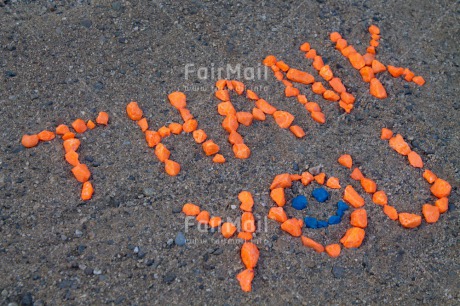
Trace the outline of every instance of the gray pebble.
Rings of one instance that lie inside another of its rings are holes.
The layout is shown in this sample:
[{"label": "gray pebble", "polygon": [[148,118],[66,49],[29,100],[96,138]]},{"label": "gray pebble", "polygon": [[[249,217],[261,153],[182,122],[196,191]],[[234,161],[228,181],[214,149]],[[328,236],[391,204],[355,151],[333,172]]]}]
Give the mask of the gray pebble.
[{"label": "gray pebble", "polygon": [[297,162],[294,162],[293,165],[293,170],[295,171],[299,171],[300,170],[299,166]]},{"label": "gray pebble", "polygon": [[80,24],[84,27],[89,28],[92,26],[92,21],[88,19],[83,19],[85,20],[82,20]]},{"label": "gray pebble", "polygon": [[212,252],[212,254],[217,256],[222,254],[224,250],[222,248],[218,248]]},{"label": "gray pebble", "polygon": [[84,271],[85,274],[88,275],[92,275],[93,273],[93,269],[89,267],[87,267]]},{"label": "gray pebble", "polygon": [[82,237],[83,234],[82,231],[78,230],[75,231],[75,236],[79,238]]},{"label": "gray pebble", "polygon": [[182,232],[178,232],[175,238],[175,244],[179,246],[182,246],[186,244],[186,240],[185,236]]},{"label": "gray pebble", "polygon": [[345,273],[345,269],[343,267],[337,266],[333,266],[332,270],[332,274],[333,274],[335,278],[343,278]]},{"label": "gray pebble", "polygon": [[97,82],[97,84],[96,82],[94,86],[93,86],[95,90],[99,91],[103,89],[104,88],[104,84],[101,82]]},{"label": "gray pebble", "polygon": [[319,174],[321,171],[322,165],[320,165],[322,164],[318,165],[309,169],[309,171],[313,176],[314,174],[314,176]]},{"label": "gray pebble", "polygon": [[133,250],[134,253],[139,253],[139,247],[136,246]]},{"label": "gray pebble", "polygon": [[101,270],[96,268],[96,269],[93,270],[93,274],[96,275],[101,275],[102,273],[102,271]]},{"label": "gray pebble", "polygon": [[118,11],[119,11],[123,8],[121,2],[114,2],[113,4],[112,2],[112,6],[111,4],[113,10]]},{"label": "gray pebble", "polygon": [[107,276],[105,275],[99,275],[99,279],[100,281],[104,281],[107,280]]},{"label": "gray pebble", "polygon": [[170,272],[166,274],[163,279],[164,282],[169,285],[169,284],[173,283],[176,278],[176,275],[174,273]]},{"label": "gray pebble", "polygon": [[155,194],[155,190],[152,188],[147,188],[149,187],[143,189],[143,193],[145,196],[149,196],[149,197],[154,195]]},{"label": "gray pebble", "polygon": [[29,291],[28,293],[24,294],[21,300],[21,305],[26,305],[24,306],[32,305],[34,304],[32,295]]}]

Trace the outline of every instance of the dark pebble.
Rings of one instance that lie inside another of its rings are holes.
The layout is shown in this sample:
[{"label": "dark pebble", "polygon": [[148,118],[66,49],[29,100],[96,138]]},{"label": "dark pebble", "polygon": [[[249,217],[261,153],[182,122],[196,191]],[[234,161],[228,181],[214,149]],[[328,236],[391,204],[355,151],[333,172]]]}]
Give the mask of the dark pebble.
[{"label": "dark pebble", "polygon": [[93,269],[88,267],[86,269],[85,267],[84,273],[87,275],[92,275],[93,273]]},{"label": "dark pebble", "polygon": [[97,82],[96,84],[95,82],[94,89],[98,91],[99,91],[103,89],[104,89],[104,84],[101,82]]},{"label": "dark pebble", "polygon": [[19,146],[15,148],[11,151],[13,154],[16,154],[21,152],[25,150],[26,149],[22,146]]},{"label": "dark pebble", "polygon": [[180,213],[182,211],[182,207],[178,205],[177,205],[173,207],[172,212],[175,213]]},{"label": "dark pebble", "polygon": [[127,43],[127,39],[123,37],[122,37],[118,39],[119,43],[124,43],[122,44]]},{"label": "dark pebble", "polygon": [[91,163],[94,162],[94,158],[92,156],[88,155],[89,156],[85,156],[84,159],[86,161]]},{"label": "dark pebble", "polygon": [[121,2],[113,2],[111,6],[113,10],[118,11],[119,11],[123,8]]},{"label": "dark pebble", "polygon": [[24,294],[21,300],[21,305],[30,306],[28,305],[33,305],[33,298],[31,293],[27,293],[25,294]]},{"label": "dark pebble", "polygon": [[9,70],[5,72],[5,76],[8,78],[12,78],[16,76],[16,73],[12,71],[9,71]]},{"label": "dark pebble", "polygon": [[77,248],[77,250],[80,255],[83,254],[83,253],[86,249],[87,247],[84,245],[79,245]]},{"label": "dark pebble", "polygon": [[146,255],[146,252],[142,250],[140,250],[137,255],[139,259],[143,259]]},{"label": "dark pebble", "polygon": [[169,285],[173,283],[176,278],[176,275],[174,273],[170,272],[166,274],[163,279],[164,283],[165,283]]},{"label": "dark pebble", "polygon": [[333,266],[332,270],[332,274],[333,274],[335,278],[343,278],[345,273],[345,269],[342,267],[337,266]]},{"label": "dark pebble", "polygon": [[92,21],[88,19],[85,19],[80,22],[80,23],[83,27],[90,28],[92,25]]},{"label": "dark pebble", "polygon": [[117,305],[118,305],[124,302],[125,298],[124,296],[121,296],[117,298],[114,303]]},{"label": "dark pebble", "polygon": [[293,165],[293,170],[295,171],[299,171],[300,170],[299,166],[297,162],[294,162]]},{"label": "dark pebble", "polygon": [[214,267],[216,266],[205,263],[203,266],[204,269],[210,271],[208,270],[212,270],[216,268]]},{"label": "dark pebble", "polygon": [[60,282],[58,286],[60,289],[69,288],[73,285],[73,281],[71,280],[64,280]]},{"label": "dark pebble", "polygon": [[223,253],[223,249],[221,248],[217,248],[212,254],[217,256],[222,254]]}]

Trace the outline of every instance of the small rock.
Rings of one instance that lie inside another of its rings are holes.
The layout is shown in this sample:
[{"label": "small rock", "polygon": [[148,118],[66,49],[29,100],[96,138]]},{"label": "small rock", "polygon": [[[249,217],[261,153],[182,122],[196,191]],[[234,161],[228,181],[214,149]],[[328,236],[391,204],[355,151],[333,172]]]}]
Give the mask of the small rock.
[{"label": "small rock", "polygon": [[16,73],[12,71],[9,70],[5,72],[5,76],[8,78],[12,78],[16,76]]},{"label": "small rock", "polygon": [[174,243],[174,239],[171,238],[167,240],[167,245],[169,246],[173,244]]},{"label": "small rock", "polygon": [[64,280],[60,282],[58,286],[61,289],[70,288],[72,286],[73,282],[74,281],[68,280]]},{"label": "small rock", "polygon": [[78,238],[82,237],[83,233],[82,231],[78,230],[75,231],[75,236]]},{"label": "small rock", "polygon": [[299,166],[297,162],[294,162],[293,165],[293,170],[295,171],[299,171],[300,170]]},{"label": "small rock", "polygon": [[98,91],[99,91],[103,89],[104,89],[104,84],[101,82],[97,82],[96,84],[95,82],[94,89]]},{"label": "small rock", "polygon": [[185,245],[186,244],[186,240],[185,236],[182,232],[178,232],[175,238],[175,241],[174,241],[176,245],[181,246]]},{"label": "small rock", "polygon": [[322,165],[317,165],[317,166],[310,168],[309,171],[313,176],[314,174],[314,176],[319,174],[321,171]]},{"label": "small rock", "polygon": [[224,251],[222,248],[218,248],[212,252],[212,254],[217,256],[222,254]]},{"label": "small rock", "polygon": [[87,275],[92,275],[93,273],[93,269],[89,267],[87,267],[86,269],[85,267],[84,273]]},{"label": "small rock", "polygon": [[343,277],[345,273],[345,269],[342,267],[337,266],[333,266],[332,270],[332,274],[333,274],[335,278],[341,278]]},{"label": "small rock", "polygon": [[88,155],[84,157],[84,160],[90,163],[94,162],[94,158],[90,155]]},{"label": "small rock", "polygon": [[178,205],[177,205],[173,207],[172,212],[174,213],[178,213],[182,212],[182,207]]},{"label": "small rock", "polygon": [[312,217],[305,217],[304,220],[305,225],[307,228],[311,228],[314,229],[318,228],[318,220],[316,218]]},{"label": "small rock", "polygon": [[121,2],[113,2],[111,6],[113,10],[118,11],[119,11],[123,8]]},{"label": "small rock", "polygon": [[87,247],[84,245],[80,245],[77,247],[77,251],[80,255],[83,254]]},{"label": "small rock", "polygon": [[92,25],[92,21],[88,19],[85,19],[80,22],[80,23],[83,27],[90,28]]},{"label": "small rock", "polygon": [[306,208],[308,204],[307,198],[305,196],[301,195],[300,195],[296,197],[292,200],[292,207],[296,209],[297,210],[302,210]]},{"label": "small rock", "polygon": [[339,224],[341,221],[341,216],[337,215],[335,215],[330,217],[329,216],[328,223],[328,224],[332,225]]},{"label": "small rock", "polygon": [[124,296],[121,296],[117,298],[114,303],[117,305],[118,305],[124,302],[125,298]]},{"label": "small rock", "polygon": [[102,273],[102,271],[101,270],[96,268],[96,269],[93,270],[93,274],[96,275],[101,275]]},{"label": "small rock", "polygon": [[137,254],[138,252],[139,254],[139,247],[136,246],[133,250],[133,252]]},{"label": "small rock", "polygon": [[24,294],[21,300],[21,305],[26,305],[24,306],[33,305],[33,299],[32,294],[28,292],[29,293]]},{"label": "small rock", "polygon": [[4,289],[1,294],[3,297],[7,297],[8,295],[8,291],[5,289]]},{"label": "small rock", "polygon": [[137,256],[139,259],[143,259],[146,255],[147,253],[145,251],[141,250],[140,249],[137,255]]},{"label": "small rock", "polygon": [[175,278],[176,280],[176,275],[174,273],[170,272],[166,274],[163,279],[164,282],[169,285],[174,282]]},{"label": "small rock", "polygon": [[321,187],[319,188],[317,188],[312,191],[312,195],[318,202],[322,203],[329,199],[329,194],[326,189],[325,189]]},{"label": "small rock", "polygon": [[143,194],[146,196],[150,197],[154,195],[155,194],[155,190],[152,188],[144,188],[143,190]]}]

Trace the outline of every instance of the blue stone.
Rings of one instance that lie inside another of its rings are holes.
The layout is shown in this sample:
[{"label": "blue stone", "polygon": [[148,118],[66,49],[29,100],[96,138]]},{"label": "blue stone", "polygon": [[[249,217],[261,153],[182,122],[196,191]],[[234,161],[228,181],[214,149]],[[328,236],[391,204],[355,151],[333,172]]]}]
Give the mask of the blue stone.
[{"label": "blue stone", "polygon": [[319,228],[323,228],[328,226],[328,222],[327,221],[319,220],[318,219],[317,226]]},{"label": "blue stone", "polygon": [[337,224],[339,224],[340,223],[342,218],[340,217],[342,216],[336,215],[334,216],[329,217],[328,222],[328,224],[332,225]]},{"label": "blue stone", "polygon": [[339,210],[339,208],[336,212],[336,215],[340,217],[341,219],[344,215],[344,211],[343,210]]},{"label": "blue stone", "polygon": [[326,201],[329,197],[329,194],[324,188],[320,187],[322,188],[317,188],[313,190],[312,195],[317,201],[321,203]]},{"label": "blue stone", "polygon": [[307,198],[305,196],[301,195],[300,195],[296,197],[292,200],[292,207],[298,210],[301,210],[306,208],[308,204]]},{"label": "blue stone", "polygon": [[340,200],[339,202],[338,200],[337,207],[338,212],[339,210],[341,211],[345,211],[349,209],[349,207],[344,201]]},{"label": "blue stone", "polygon": [[318,222],[316,218],[310,217],[305,217],[304,220],[305,225],[307,228],[311,228],[316,229],[317,227]]},{"label": "blue stone", "polygon": [[186,244],[186,240],[185,236],[182,232],[178,232],[175,238],[175,244],[179,246],[182,246]]}]

